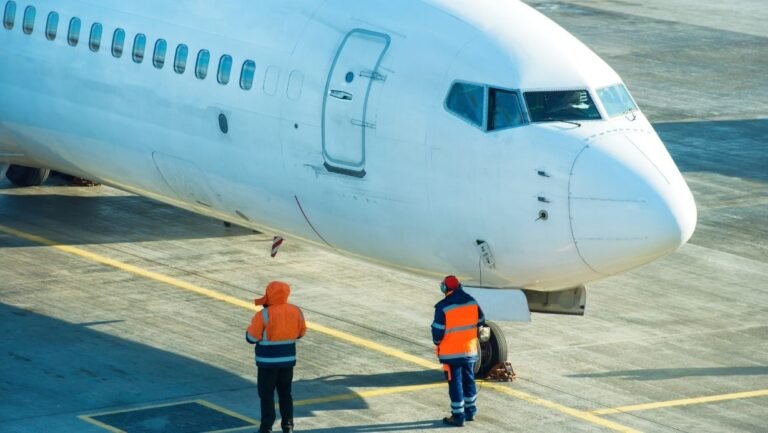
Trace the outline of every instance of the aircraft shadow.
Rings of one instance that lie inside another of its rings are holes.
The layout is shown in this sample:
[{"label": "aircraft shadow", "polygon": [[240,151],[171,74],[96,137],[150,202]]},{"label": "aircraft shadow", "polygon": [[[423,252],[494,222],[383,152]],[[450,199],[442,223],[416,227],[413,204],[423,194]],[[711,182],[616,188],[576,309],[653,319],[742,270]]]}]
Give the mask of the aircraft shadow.
[{"label": "aircraft shadow", "polygon": [[97,325],[121,322],[122,320],[87,323],[70,323],[0,303],[0,327],[2,334],[0,341],[0,391],[14,398],[4,398],[0,410],[0,431],[3,423],[60,414],[99,412],[112,408],[180,399],[189,400],[203,394],[251,388],[256,394],[256,384],[229,372],[189,358],[94,330]]},{"label": "aircraft shadow", "polygon": [[647,381],[664,380],[691,377],[698,377],[711,376],[715,377],[736,376],[753,376],[768,375],[768,366],[741,366],[739,367],[689,368],[647,369],[615,371],[608,372],[568,375],[568,377],[581,378],[601,378],[616,377],[624,380]]},{"label": "aircraft shadow", "polygon": [[[0,431],[7,427],[18,428],[35,425],[39,420],[58,415],[72,417],[117,409],[169,402],[205,399],[255,419],[260,418],[256,382],[256,368],[252,369],[254,379],[248,380],[226,370],[171,352],[159,349],[95,330],[99,326],[122,322],[120,318],[89,323],[71,323],[39,314],[33,311],[0,303],[0,360],[0,394],[14,398],[4,398],[0,408]],[[381,388],[441,382],[441,373],[429,370],[396,372],[368,375],[335,375],[295,381],[293,388],[295,401],[342,395],[348,400],[295,406],[295,418],[318,416],[312,411],[360,410],[369,408],[368,401],[350,388]],[[435,426],[428,423],[405,423],[335,428],[326,431],[357,432],[421,429]],[[243,363],[253,366],[253,352],[243,341]]]},{"label": "aircraft shadow", "polygon": [[[55,194],[7,195],[0,194],[0,223],[16,229],[30,231],[29,227],[56,228],[57,235],[51,239],[64,245],[99,244],[221,238],[253,235],[255,231],[234,225],[226,228],[221,221],[189,212],[138,196],[96,196],[88,197]],[[42,232],[34,231],[34,234],[45,236]],[[17,246],[13,243],[5,246]]]},{"label": "aircraft shadow", "polygon": [[768,135],[768,119],[742,120],[654,123],[654,127],[666,145],[673,158],[682,172],[709,172],[734,177],[763,181],[768,181],[768,149],[765,145],[765,139]]}]

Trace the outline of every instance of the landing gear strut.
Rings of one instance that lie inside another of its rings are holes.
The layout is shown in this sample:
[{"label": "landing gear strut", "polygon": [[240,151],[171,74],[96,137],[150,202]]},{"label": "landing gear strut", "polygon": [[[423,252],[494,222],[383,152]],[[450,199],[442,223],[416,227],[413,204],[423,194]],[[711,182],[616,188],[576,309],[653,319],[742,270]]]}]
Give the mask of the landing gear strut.
[{"label": "landing gear strut", "polygon": [[475,375],[479,378],[485,378],[494,366],[507,360],[507,345],[505,337],[500,327],[496,324],[492,322],[486,322],[486,326],[490,327],[491,333],[490,338],[485,342],[479,343],[479,360],[475,365]]},{"label": "landing gear strut", "polygon": [[50,169],[44,169],[28,167],[16,165],[11,165],[6,172],[6,176],[14,185],[22,187],[37,186],[41,185],[48,177],[50,173]]}]

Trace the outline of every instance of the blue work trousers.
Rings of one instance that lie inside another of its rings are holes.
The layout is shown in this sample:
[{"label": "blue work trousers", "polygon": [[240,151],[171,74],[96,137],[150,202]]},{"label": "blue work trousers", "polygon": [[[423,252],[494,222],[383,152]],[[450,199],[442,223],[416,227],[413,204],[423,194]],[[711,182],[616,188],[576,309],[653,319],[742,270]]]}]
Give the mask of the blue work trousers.
[{"label": "blue work trousers", "polygon": [[467,417],[473,417],[477,412],[476,402],[477,396],[477,390],[474,377],[474,362],[466,362],[468,363],[446,364],[448,368],[446,372],[449,383],[449,393],[451,401],[451,413],[457,419],[462,421]]}]

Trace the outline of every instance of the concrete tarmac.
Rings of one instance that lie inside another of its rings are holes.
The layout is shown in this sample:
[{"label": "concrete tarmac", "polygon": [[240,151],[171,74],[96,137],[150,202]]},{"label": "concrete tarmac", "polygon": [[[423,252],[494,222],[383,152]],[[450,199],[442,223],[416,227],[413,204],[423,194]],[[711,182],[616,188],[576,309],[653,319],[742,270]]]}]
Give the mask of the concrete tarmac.
[{"label": "concrete tarmac", "polygon": [[[429,331],[434,304],[440,297],[436,281],[349,259],[311,246],[289,242],[270,260],[271,235],[233,227],[106,187],[81,188],[58,185],[55,180],[39,188],[14,189],[4,180],[0,187],[0,433],[198,432],[255,431],[259,414],[252,349],[242,337],[251,316],[250,302],[271,279],[286,279],[295,287],[292,301],[303,307],[311,326],[300,345],[294,385],[297,432],[403,432],[443,428],[439,421],[448,411],[447,389],[434,363]],[[511,384],[483,384],[479,418],[464,430],[475,432],[768,432],[768,133],[768,33],[768,9],[758,0],[731,2],[728,10],[686,0],[633,2],[563,1],[527,1],[583,40],[615,68],[659,132],[695,194],[700,220],[692,240],[678,252],[633,272],[590,285],[586,317],[536,316],[531,324],[502,324],[519,379]]]}]

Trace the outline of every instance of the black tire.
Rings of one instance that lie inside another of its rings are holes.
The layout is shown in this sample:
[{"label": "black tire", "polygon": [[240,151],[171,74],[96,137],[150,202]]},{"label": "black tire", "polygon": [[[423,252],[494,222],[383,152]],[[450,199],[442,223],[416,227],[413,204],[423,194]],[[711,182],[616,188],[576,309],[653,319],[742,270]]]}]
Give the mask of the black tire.
[{"label": "black tire", "polygon": [[485,325],[491,328],[491,337],[487,342],[479,344],[479,360],[475,366],[475,375],[479,378],[485,378],[493,367],[497,364],[507,360],[507,343],[503,332],[499,326],[493,322],[488,321]]},{"label": "black tire", "polygon": [[45,169],[28,167],[15,165],[11,165],[8,169],[6,176],[10,182],[17,186],[21,187],[38,186],[45,182],[50,173],[50,169]]}]

